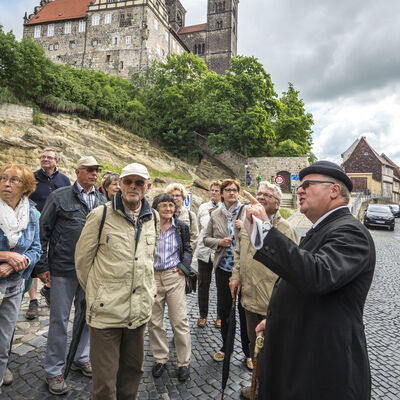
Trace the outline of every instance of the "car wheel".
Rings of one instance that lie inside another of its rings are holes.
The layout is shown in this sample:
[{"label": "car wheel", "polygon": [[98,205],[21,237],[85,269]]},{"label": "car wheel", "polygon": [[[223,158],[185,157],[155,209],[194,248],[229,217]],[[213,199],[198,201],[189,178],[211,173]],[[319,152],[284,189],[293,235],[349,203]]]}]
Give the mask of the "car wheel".
[{"label": "car wheel", "polygon": [[389,228],[390,231],[394,231],[394,225],[390,227]]}]

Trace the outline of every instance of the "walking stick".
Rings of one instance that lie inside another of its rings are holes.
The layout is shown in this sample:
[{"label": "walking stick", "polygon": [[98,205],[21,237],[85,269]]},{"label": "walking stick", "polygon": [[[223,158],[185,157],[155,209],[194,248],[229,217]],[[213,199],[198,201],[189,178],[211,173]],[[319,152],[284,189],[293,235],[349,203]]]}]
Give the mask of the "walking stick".
[{"label": "walking stick", "polygon": [[263,333],[259,332],[255,342],[254,356],[253,365],[252,381],[251,386],[250,400],[255,400],[256,396],[257,381],[258,365],[258,355],[264,344],[264,340]]}]

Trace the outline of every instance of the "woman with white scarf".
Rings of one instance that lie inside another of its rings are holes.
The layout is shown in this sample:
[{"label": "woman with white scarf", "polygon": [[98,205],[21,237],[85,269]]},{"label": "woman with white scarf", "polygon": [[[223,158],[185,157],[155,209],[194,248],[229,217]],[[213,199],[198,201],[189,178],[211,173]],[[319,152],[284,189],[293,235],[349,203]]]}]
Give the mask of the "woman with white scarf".
[{"label": "woman with white scarf", "polygon": [[41,249],[39,233],[39,223],[38,214],[32,201],[27,198],[36,188],[36,180],[31,170],[22,164],[9,163],[0,169],[0,394],[7,365],[11,340],[17,319],[22,297],[25,279],[28,279],[34,266],[41,256]]},{"label": "woman with white scarf", "polygon": [[[232,296],[229,287],[229,283],[234,265],[234,252],[236,244],[236,236],[241,226],[241,219],[244,214],[243,206],[238,199],[239,195],[240,185],[238,181],[231,179],[225,179],[221,184],[221,195],[222,205],[211,213],[210,220],[206,229],[203,240],[204,245],[216,251],[215,252],[213,266],[215,273],[217,292],[217,311],[221,318],[221,325],[222,345],[219,351],[214,354],[214,361],[223,361],[225,356],[225,344],[227,335],[229,314],[232,306]],[[240,296],[239,298],[238,305],[240,320],[241,339],[242,349],[245,356],[244,362],[247,368],[251,370],[253,366],[250,355],[249,342],[246,325],[245,313],[243,308],[240,303]]]}]

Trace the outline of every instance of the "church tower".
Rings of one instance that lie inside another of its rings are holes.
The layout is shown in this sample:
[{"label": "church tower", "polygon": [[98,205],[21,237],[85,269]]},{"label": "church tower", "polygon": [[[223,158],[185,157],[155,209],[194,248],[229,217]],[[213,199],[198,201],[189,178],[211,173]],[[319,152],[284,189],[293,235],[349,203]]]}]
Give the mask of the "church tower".
[{"label": "church tower", "polygon": [[229,67],[230,59],[237,54],[237,26],[238,8],[239,0],[208,0],[207,25],[207,48],[206,61],[210,69],[222,75]]},{"label": "church tower", "polygon": [[167,8],[168,14],[168,19],[170,24],[176,32],[180,32],[178,31],[185,26],[185,21],[186,11],[182,4],[181,4],[180,0],[165,0],[165,4]]}]

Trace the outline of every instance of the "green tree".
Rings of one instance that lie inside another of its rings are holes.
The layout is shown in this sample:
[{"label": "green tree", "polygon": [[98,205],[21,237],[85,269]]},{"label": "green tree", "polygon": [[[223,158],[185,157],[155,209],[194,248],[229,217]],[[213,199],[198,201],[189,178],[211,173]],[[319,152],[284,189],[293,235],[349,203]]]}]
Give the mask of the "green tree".
[{"label": "green tree", "polygon": [[288,92],[284,92],[280,100],[282,106],[278,117],[274,125],[276,137],[276,147],[273,152],[274,155],[280,155],[283,151],[285,156],[309,156],[311,151],[312,143],[312,131],[313,119],[312,114],[305,112],[304,104],[303,100],[299,97],[299,91],[295,90],[293,84],[289,83]]},{"label": "green tree", "polygon": [[[212,75],[208,77],[210,82],[206,82],[206,96],[203,104],[204,116],[209,119],[205,122],[213,129],[209,134],[209,141],[212,148],[218,152],[230,149],[241,153],[246,156],[254,156],[263,155],[274,142],[275,136],[272,123],[279,110],[279,103],[270,77],[256,58],[252,57],[236,56],[231,61],[231,65],[224,76]],[[218,123],[213,125],[213,118]]]}]

